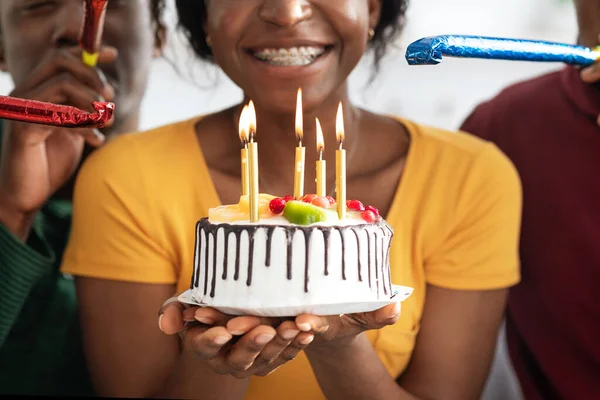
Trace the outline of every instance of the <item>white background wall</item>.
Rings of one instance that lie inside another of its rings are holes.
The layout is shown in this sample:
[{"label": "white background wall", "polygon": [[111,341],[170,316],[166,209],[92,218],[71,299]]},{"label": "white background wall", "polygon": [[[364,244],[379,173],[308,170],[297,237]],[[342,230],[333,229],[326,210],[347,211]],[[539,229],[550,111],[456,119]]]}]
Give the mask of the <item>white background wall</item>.
[{"label": "white background wall", "polygon": [[[445,59],[439,66],[409,67],[404,60],[405,47],[411,42],[425,36],[455,33],[499,36],[574,42],[576,35],[575,17],[570,0],[413,0],[409,12],[409,23],[397,47],[386,59],[377,80],[365,90],[363,86],[370,72],[370,62],[362,62],[352,77],[352,95],[356,102],[374,111],[397,114],[421,122],[455,130],[476,104],[495,95],[500,89],[512,83],[561,67],[560,65],[478,60]],[[179,65],[183,75],[178,75],[167,61],[157,60],[154,64],[147,95],[143,106],[142,129],[149,128],[216,110],[240,100],[242,94],[228,79],[213,68],[199,63],[190,63],[191,57],[184,47],[184,43],[176,34],[171,33],[167,55]],[[518,392],[501,337],[498,354],[485,396],[486,400],[518,399]],[[13,87],[9,77],[0,74],[0,94],[8,94]]]}]

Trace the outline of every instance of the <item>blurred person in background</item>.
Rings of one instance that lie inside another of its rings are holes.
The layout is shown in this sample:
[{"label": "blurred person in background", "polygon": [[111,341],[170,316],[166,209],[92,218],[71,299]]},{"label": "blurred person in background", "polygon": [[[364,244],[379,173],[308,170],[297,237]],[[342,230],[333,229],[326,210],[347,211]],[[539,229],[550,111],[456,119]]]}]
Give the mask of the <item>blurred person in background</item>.
[{"label": "blurred person in background", "polygon": [[[506,330],[509,352],[526,399],[600,399],[600,304],[597,285],[600,281],[600,162],[600,64],[583,69],[571,67],[511,86],[493,99],[478,106],[463,124],[463,130],[494,142],[515,164],[522,178],[524,203],[520,251],[522,267],[522,282],[510,291],[506,321]],[[595,48],[600,42],[600,0],[575,0],[579,30],[578,44]]]},{"label": "blurred person in background", "polygon": [[115,101],[116,107],[112,125],[101,132],[89,129],[64,129],[4,120],[1,125],[0,182],[0,394],[71,395],[89,395],[93,393],[83,357],[73,279],[60,273],[59,268],[71,225],[71,202],[73,179],[83,158],[107,138],[138,129],[140,106],[146,87],[151,60],[162,48],[166,31],[147,0],[109,1],[98,68],[89,68],[82,63],[79,39],[84,13],[82,0],[45,1],[1,0],[0,5],[0,66],[12,76],[15,86],[11,96],[74,106],[91,111],[92,102],[100,100]]}]

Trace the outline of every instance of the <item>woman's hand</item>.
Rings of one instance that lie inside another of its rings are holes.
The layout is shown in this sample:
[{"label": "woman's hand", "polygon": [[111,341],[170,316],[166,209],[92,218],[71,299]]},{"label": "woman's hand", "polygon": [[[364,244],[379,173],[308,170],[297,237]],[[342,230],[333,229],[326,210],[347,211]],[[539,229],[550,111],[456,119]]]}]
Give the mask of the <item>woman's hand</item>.
[{"label": "woman's hand", "polygon": [[371,312],[345,315],[327,316],[318,316],[306,314],[299,315],[293,320],[286,320],[279,318],[262,318],[250,316],[230,316],[211,308],[201,307],[191,307],[178,302],[173,298],[165,303],[159,317],[159,328],[168,335],[179,333],[187,350],[192,352],[201,359],[206,360],[215,372],[221,374],[230,374],[238,378],[246,378],[253,375],[266,376],[285,363],[293,359],[317,337],[313,347],[345,345],[366,330],[379,329],[395,323],[400,315],[400,303],[396,303]]},{"label": "woman's hand", "polygon": [[309,332],[301,332],[293,321],[276,318],[261,318],[249,316],[230,316],[211,308],[191,307],[181,303],[172,298],[164,304],[159,315],[159,327],[165,333],[170,335],[178,333],[182,338],[184,351],[190,351],[202,360],[206,360],[213,371],[219,374],[228,374],[241,379],[253,376],[266,376],[282,365],[296,357],[298,353],[313,341],[314,335]]},{"label": "woman's hand", "polygon": [[295,318],[295,322],[299,329],[304,332],[311,332],[315,333],[315,341],[311,348],[315,348],[323,346],[345,345],[350,341],[360,334],[369,330],[380,329],[388,325],[393,325],[399,319],[401,310],[400,302],[398,302],[374,311],[361,313],[330,316],[319,316],[307,314],[301,314]]},{"label": "woman's hand", "polygon": [[[81,161],[85,143],[95,147],[100,146],[104,141],[103,135],[97,129],[79,128],[74,129],[4,120],[0,172],[0,222],[12,233],[23,240],[27,237],[35,214],[49,198],[54,193],[72,177]],[[75,48],[62,48],[49,54],[29,76],[25,81],[19,83],[11,93],[12,97],[70,105],[89,111],[93,111],[92,102],[102,100],[113,100],[114,90],[107,82],[100,69],[88,67],[81,62],[81,49]],[[114,63],[118,54],[114,48],[104,47],[100,53],[99,63]]]}]

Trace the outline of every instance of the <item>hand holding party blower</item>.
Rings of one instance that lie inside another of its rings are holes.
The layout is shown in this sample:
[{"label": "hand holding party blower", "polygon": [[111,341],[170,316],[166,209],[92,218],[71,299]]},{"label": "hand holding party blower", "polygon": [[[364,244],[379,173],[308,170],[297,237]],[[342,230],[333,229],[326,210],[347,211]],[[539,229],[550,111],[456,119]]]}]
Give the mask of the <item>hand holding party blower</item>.
[{"label": "hand holding party blower", "polygon": [[80,45],[83,50],[82,59],[85,64],[91,67],[95,67],[98,61],[98,56],[103,30],[104,22],[108,0],[85,0],[85,15]]},{"label": "hand holding party blower", "polygon": [[443,55],[452,57],[492,59],[543,62],[560,62],[573,65],[588,66],[600,59],[600,48],[591,49],[586,47],[552,42],[516,39],[457,35],[443,35],[423,38],[409,45],[406,52],[406,59],[409,65],[432,65],[441,63]]}]

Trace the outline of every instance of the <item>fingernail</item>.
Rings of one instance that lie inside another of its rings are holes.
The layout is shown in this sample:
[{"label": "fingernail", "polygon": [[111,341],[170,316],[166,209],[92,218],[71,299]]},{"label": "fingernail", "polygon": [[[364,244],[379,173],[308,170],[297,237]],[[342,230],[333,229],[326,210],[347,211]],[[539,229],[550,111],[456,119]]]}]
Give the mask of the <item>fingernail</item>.
[{"label": "fingernail", "polygon": [[311,343],[314,339],[314,336],[310,335],[312,336],[308,336],[300,340],[299,339],[299,343],[303,345],[307,345]]},{"label": "fingernail", "polygon": [[217,336],[214,340],[213,338],[213,342],[218,345],[223,345],[227,343],[230,339],[229,337],[225,336]]},{"label": "fingernail", "polygon": [[265,345],[269,342],[274,338],[274,335],[268,334],[262,334],[255,338],[255,343],[259,345]]},{"label": "fingernail", "polygon": [[162,327],[162,321],[164,314],[162,314],[159,316],[158,323],[159,329],[164,332],[163,328]]},{"label": "fingernail", "polygon": [[396,303],[395,303],[393,311],[394,315],[395,316],[399,314],[400,314],[401,306],[399,302],[398,302]]},{"label": "fingernail", "polygon": [[297,336],[297,334],[300,332],[297,330],[286,330],[281,334],[282,338],[286,340],[290,340]]},{"label": "fingernail", "polygon": [[301,323],[296,325],[302,331],[307,332],[311,330],[311,325],[308,323]]},{"label": "fingernail", "polygon": [[196,320],[201,323],[208,325],[212,325],[214,324],[214,320],[210,319],[211,318],[201,317],[196,317]]}]

